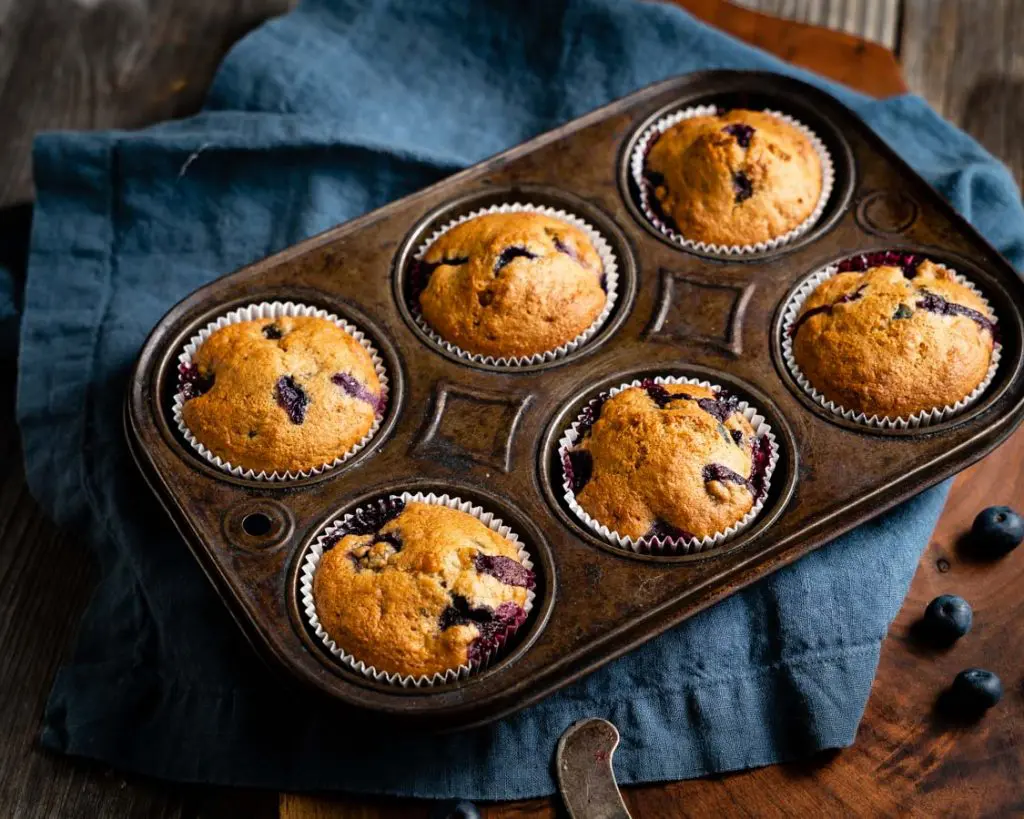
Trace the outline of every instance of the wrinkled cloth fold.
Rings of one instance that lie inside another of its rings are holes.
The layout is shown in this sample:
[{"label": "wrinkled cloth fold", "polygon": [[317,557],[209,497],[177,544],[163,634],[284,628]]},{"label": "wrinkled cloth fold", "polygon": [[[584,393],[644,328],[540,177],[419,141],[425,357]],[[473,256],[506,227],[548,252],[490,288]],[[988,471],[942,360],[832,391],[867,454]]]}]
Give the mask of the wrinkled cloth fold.
[{"label": "wrinkled cloth fold", "polygon": [[[258,661],[134,468],[122,437],[121,406],[132,363],[149,330],[176,301],[217,276],[439,180],[448,174],[659,79],[704,68],[760,68],[789,73],[824,87],[857,112],[1019,268],[1024,261],[1024,213],[1011,176],[986,151],[911,95],[878,102],[808,75],[710,29],[671,5],[620,0],[327,2],[308,0],[290,15],[267,23],[234,46],[220,69],[202,114],[137,132],[43,135],[33,155],[38,193],[24,296],[15,293],[14,280],[0,275],[0,320],[10,329],[20,309],[18,412],[31,491],[97,558],[102,576],[77,636],[76,650],[57,676],[45,713],[41,740],[51,749],[151,775],[192,782],[490,799],[531,797],[554,792],[550,760],[559,734],[576,719],[604,715],[623,735],[614,763],[620,783],[675,779],[773,763],[852,743],[874,678],[881,641],[897,611],[945,498],[946,485],[932,489],[736,595],[541,703],[492,726],[444,736],[375,730],[358,714],[309,696]],[[377,277],[386,288],[388,270],[349,273]]]}]

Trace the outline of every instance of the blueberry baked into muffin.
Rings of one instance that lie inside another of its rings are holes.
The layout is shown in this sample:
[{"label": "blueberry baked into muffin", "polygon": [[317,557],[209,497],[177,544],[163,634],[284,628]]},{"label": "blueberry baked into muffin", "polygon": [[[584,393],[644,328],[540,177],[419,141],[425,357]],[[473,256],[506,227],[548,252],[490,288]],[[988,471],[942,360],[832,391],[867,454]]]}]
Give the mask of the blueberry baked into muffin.
[{"label": "blueberry baked into muffin", "polygon": [[739,411],[737,400],[720,391],[692,384],[659,384],[650,379],[602,401],[589,404],[580,426],[581,438],[563,457],[563,467],[578,504],[590,517],[620,535],[634,540],[655,538],[698,539],[718,534],[743,519],[763,493],[769,441],[758,437],[744,415]]},{"label": "blueberry baked into muffin", "polygon": [[793,359],[813,387],[836,405],[870,416],[904,417],[953,404],[969,395],[986,378],[994,348],[995,322],[983,298],[956,280],[949,270],[917,255],[890,252],[857,256],[839,265],[840,272],[822,282],[807,298],[790,330]]},{"label": "blueberry baked into muffin", "polygon": [[383,411],[382,387],[369,352],[354,337],[326,317],[286,317],[243,321],[219,328],[197,349],[190,366],[183,366],[179,375],[179,390],[185,400],[180,413],[187,428],[204,447],[230,464],[259,472],[305,471],[322,466],[344,455],[370,432],[377,414]]},{"label": "blueberry baked into muffin", "polygon": [[536,212],[482,214],[454,227],[435,240],[417,266],[419,302],[424,320],[446,341],[470,353],[498,358],[525,357],[551,351],[573,340],[597,321],[607,302],[602,258],[585,232],[567,221]]},{"label": "blueberry baked into muffin", "polygon": [[653,142],[645,160],[644,175],[648,188],[648,203],[658,219],[687,240],[727,246],[750,245],[775,239],[799,226],[813,214],[822,192],[823,174],[821,159],[808,135],[790,123],[770,113],[736,109],[721,114],[688,118],[666,129]]},{"label": "blueberry baked into muffin", "polygon": [[520,560],[518,546],[470,514],[441,505],[392,498],[376,506],[362,510],[345,526],[344,534],[325,550],[313,579],[313,599],[321,625],[339,648],[377,670],[404,676],[428,676],[484,661],[526,618],[527,591],[534,587],[534,574]]}]

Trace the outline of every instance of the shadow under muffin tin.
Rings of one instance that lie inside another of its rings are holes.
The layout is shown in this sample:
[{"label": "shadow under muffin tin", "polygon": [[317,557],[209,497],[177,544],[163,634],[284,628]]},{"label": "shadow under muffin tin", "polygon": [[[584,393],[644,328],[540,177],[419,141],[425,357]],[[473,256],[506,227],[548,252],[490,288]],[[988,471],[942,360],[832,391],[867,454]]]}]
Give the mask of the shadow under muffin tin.
[{"label": "shadow under muffin tin", "polygon": [[[390,205],[224,277],[188,296],[160,321],[141,352],[125,405],[128,442],[139,467],[254,647],[301,682],[342,702],[401,720],[448,730],[492,721],[536,701],[706,607],[980,458],[1010,434],[1024,415],[1022,351],[1024,288],[1011,266],[853,114],[824,93],[790,78],[760,73],[709,71],[656,84]],[[457,682],[408,689],[361,676],[337,662],[307,625],[301,607],[301,568],[312,544],[328,524],[369,501],[405,491],[454,495],[500,517],[516,532],[535,565],[536,597],[529,619],[486,669]],[[968,278],[987,298],[998,317],[1003,356],[993,380],[979,400],[952,418],[922,429],[869,429],[830,413],[805,395],[782,361],[782,309],[809,274],[856,252],[913,252],[945,264]],[[379,429],[361,452],[323,474],[272,484],[224,473],[194,454],[176,431],[171,414],[179,353],[197,329],[234,308],[261,301],[291,301],[323,308],[362,330],[379,353],[389,378],[389,400]],[[712,550],[686,555],[632,554],[594,535],[564,503],[558,441],[589,399],[620,384],[660,377],[690,378],[715,384],[763,413],[778,441],[779,458],[762,511],[740,534]],[[586,221],[607,241],[619,264],[619,294],[611,313],[592,339],[561,358],[512,369],[463,360],[430,341],[411,314],[407,296],[412,257],[434,231],[465,213],[519,201],[564,210]],[[778,250],[734,259],[687,252],[660,235],[639,211],[627,164],[636,140],[650,124],[676,110],[702,104],[785,112],[811,128],[825,143],[834,163],[836,183],[816,226]]]}]

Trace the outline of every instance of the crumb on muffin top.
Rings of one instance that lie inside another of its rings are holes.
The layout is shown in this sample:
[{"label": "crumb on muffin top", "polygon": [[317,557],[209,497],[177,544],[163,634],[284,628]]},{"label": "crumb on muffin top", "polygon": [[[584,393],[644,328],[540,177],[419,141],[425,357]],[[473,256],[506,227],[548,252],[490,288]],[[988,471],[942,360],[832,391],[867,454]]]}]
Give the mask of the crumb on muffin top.
[{"label": "crumb on muffin top", "polygon": [[808,297],[790,331],[795,361],[812,386],[837,405],[871,416],[905,417],[934,408],[951,405],[970,394],[986,377],[994,345],[994,322],[983,299],[955,279],[951,271],[928,260],[906,255],[863,270],[848,269],[823,281]]},{"label": "crumb on muffin top", "polygon": [[534,587],[534,575],[520,561],[518,545],[489,528],[473,515],[440,505],[392,499],[387,514],[371,518],[365,526],[354,525],[324,553],[314,577],[314,600],[321,625],[340,648],[379,671],[411,676],[429,676],[482,660],[492,652],[507,630],[523,624],[528,590]]},{"label": "crumb on muffin top", "polygon": [[607,301],[601,258],[587,234],[576,226],[556,217],[534,212],[488,214],[472,218],[447,231],[431,245],[418,266],[423,288],[418,297],[424,319],[444,340],[470,353],[500,358],[523,357],[551,351],[575,339],[599,317]]},{"label": "crumb on muffin top", "polygon": [[687,240],[728,246],[753,244],[775,239],[798,227],[813,214],[822,191],[823,173],[821,161],[810,138],[797,127],[771,113],[736,109],[717,115],[692,117],[669,127],[655,139],[646,158],[644,172],[652,187],[650,204],[664,221]]},{"label": "crumb on muffin top", "polygon": [[343,456],[370,431],[377,414],[383,410],[381,386],[370,354],[352,335],[325,317],[284,317],[237,322],[216,330],[196,351],[191,366],[180,372],[179,385],[185,402],[181,410],[184,422],[195,438],[215,455],[233,464],[259,473],[310,470]]},{"label": "crumb on muffin top", "polygon": [[709,388],[687,384],[658,384],[652,381],[623,390],[592,409],[593,422],[568,456],[567,466],[578,504],[595,520],[621,535],[635,539],[656,537],[701,538],[721,532],[742,519],[751,509],[762,490],[760,444],[749,422],[737,408],[737,401]]}]

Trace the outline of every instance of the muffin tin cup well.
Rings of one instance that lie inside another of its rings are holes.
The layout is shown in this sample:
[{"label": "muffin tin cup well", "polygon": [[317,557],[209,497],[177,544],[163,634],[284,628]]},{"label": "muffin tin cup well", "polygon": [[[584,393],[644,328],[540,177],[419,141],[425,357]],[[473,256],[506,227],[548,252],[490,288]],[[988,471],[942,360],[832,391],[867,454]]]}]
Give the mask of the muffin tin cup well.
[{"label": "muffin tin cup well", "polygon": [[799,130],[807,136],[819,158],[822,170],[822,183],[820,195],[812,213],[796,227],[784,234],[770,240],[747,245],[721,245],[688,239],[661,219],[651,203],[653,192],[645,173],[646,159],[651,148],[661,134],[678,123],[695,117],[716,115],[720,110],[717,105],[699,105],[682,109],[659,119],[643,132],[634,146],[629,161],[630,175],[638,193],[639,207],[644,216],[662,235],[681,248],[695,252],[739,257],[764,253],[778,249],[792,242],[812,229],[821,218],[830,199],[835,182],[835,168],[830,152],[820,137],[808,127],[793,117],[776,110],[765,109],[764,113],[777,117]]},{"label": "muffin tin cup well", "polygon": [[[429,676],[414,677],[383,671],[365,663],[339,646],[324,629],[317,613],[313,587],[314,577],[324,552],[344,533],[347,526],[365,506],[361,506],[328,524],[312,543],[302,563],[299,586],[301,605],[309,626],[326,649],[339,663],[366,678],[403,687],[423,688],[462,680],[488,667],[491,661],[500,655],[505,645],[528,622],[536,597],[534,589],[528,589],[524,607],[525,616],[520,626],[510,627],[495,637],[496,646],[478,661]],[[535,568],[530,554],[520,541],[518,535],[497,516],[470,502],[445,494],[403,492],[389,497],[397,497],[406,503],[417,502],[440,505],[473,515],[492,530],[519,546],[519,559],[523,566],[531,571]]]},{"label": "muffin tin cup well", "polygon": [[[756,439],[767,440],[769,452],[762,476],[763,485],[751,509],[738,521],[723,531],[701,538],[682,539],[676,538],[631,538],[614,531],[587,513],[577,501],[570,479],[563,466],[562,473],[563,498],[568,507],[585,526],[605,541],[624,550],[642,554],[683,555],[708,551],[720,546],[744,531],[755,521],[762,510],[769,495],[771,479],[779,460],[779,444],[764,416],[746,401],[739,401],[736,406],[753,428]],[[627,389],[641,386],[649,380],[655,384],[694,385],[721,392],[723,388],[705,380],[673,376],[636,379],[603,392],[591,399],[558,441],[558,461],[564,464],[568,456],[593,421],[590,409],[599,401],[606,400]]]},{"label": "muffin tin cup well", "polygon": [[380,429],[389,399],[389,380],[381,355],[363,332],[346,320],[325,310],[300,303],[272,301],[253,304],[238,308],[210,322],[190,338],[178,357],[178,370],[180,374],[190,367],[198,350],[213,333],[229,325],[252,320],[270,320],[283,317],[318,317],[331,321],[358,341],[371,357],[381,388],[380,408],[368,433],[345,453],[332,461],[309,470],[260,472],[233,464],[210,451],[187,426],[183,412],[186,399],[180,387],[175,390],[172,406],[172,417],[178,431],[193,451],[214,467],[233,476],[259,481],[280,482],[302,479],[336,468],[350,459],[366,447]]},{"label": "muffin tin cup well", "polygon": [[449,353],[470,362],[510,369],[533,366],[557,360],[571,354],[591,340],[602,328],[615,308],[619,295],[619,264],[609,241],[591,224],[578,216],[562,208],[547,207],[529,203],[510,202],[470,211],[436,229],[416,250],[413,256],[414,263],[420,263],[431,246],[442,236],[455,227],[480,216],[502,213],[535,213],[557,218],[583,231],[591,241],[602,261],[606,302],[601,312],[591,325],[572,340],[553,349],[528,356],[514,357],[498,357],[475,354],[447,341],[429,325],[414,297],[408,300],[407,305],[414,322],[432,342]]},{"label": "muffin tin cup well", "polygon": [[[835,262],[811,274],[795,290],[783,309],[780,340],[783,362],[798,386],[812,401],[833,415],[866,427],[881,430],[911,430],[925,428],[958,415],[976,402],[991,384],[997,373],[1002,354],[1002,346],[997,339],[993,345],[989,367],[982,382],[966,396],[953,404],[922,411],[909,416],[869,416],[865,413],[846,408],[830,400],[812,385],[795,360],[793,349],[792,329],[806,300],[820,284],[839,273],[840,262]],[[969,289],[983,301],[994,324],[998,326],[998,317],[987,298],[969,279],[948,266],[933,262],[937,266],[952,273],[956,281]]]}]

